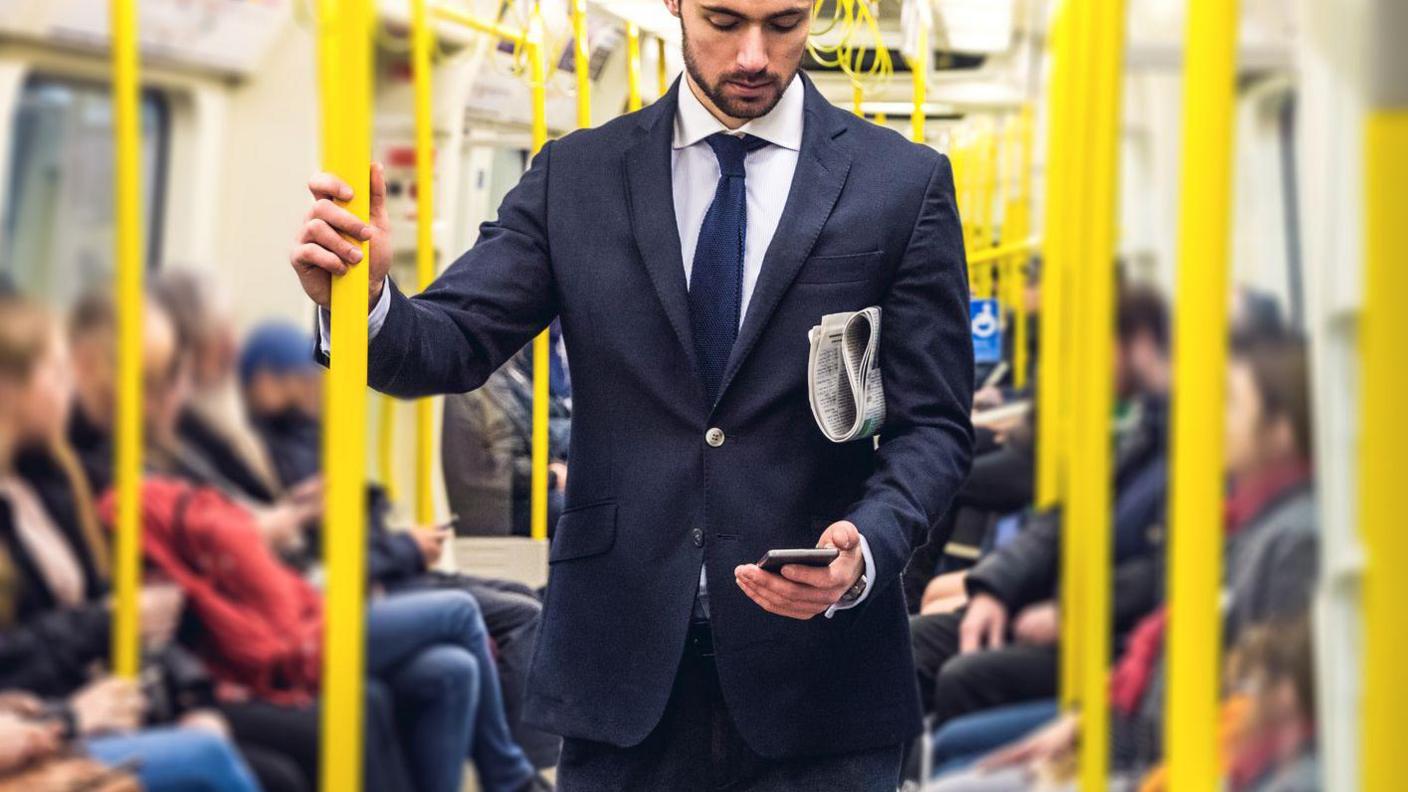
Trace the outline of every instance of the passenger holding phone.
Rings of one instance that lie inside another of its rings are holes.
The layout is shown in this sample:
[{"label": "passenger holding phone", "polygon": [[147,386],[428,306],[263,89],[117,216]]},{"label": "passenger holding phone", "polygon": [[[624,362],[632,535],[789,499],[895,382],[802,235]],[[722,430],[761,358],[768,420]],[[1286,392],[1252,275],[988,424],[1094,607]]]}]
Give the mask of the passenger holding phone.
[{"label": "passenger holding phone", "polygon": [[[558,317],[573,376],[572,446],[565,507],[550,548],[551,574],[525,705],[529,721],[566,737],[558,778],[561,790],[831,789],[894,790],[903,743],[920,733],[921,719],[900,577],[915,539],[941,516],[969,469],[973,372],[964,253],[947,158],[829,104],[799,69],[814,5],[806,0],[664,0],[682,26],[686,75],[645,110],[548,143],[468,251],[423,292],[408,299],[387,276],[392,255],[383,170],[372,165],[369,223],[341,208],[355,188],[327,173],[309,181],[315,203],[290,259],[305,291],[324,310],[330,306],[331,277],[363,264],[359,241],[370,241],[368,383],[403,398],[473,390]],[[813,422],[807,395],[808,330],[827,314],[879,306],[885,327],[878,349],[888,416],[878,442],[830,443]],[[785,566],[776,574],[755,564],[769,551],[823,546],[838,551],[827,567]],[[326,362],[328,313],[321,310],[319,353]]]}]

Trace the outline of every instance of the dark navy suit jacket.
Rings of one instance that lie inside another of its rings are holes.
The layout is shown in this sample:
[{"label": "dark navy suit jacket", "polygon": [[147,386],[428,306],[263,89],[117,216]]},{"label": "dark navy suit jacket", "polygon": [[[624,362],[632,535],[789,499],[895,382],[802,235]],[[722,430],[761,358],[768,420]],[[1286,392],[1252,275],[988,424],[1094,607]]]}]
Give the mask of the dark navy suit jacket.
[{"label": "dark navy suit jacket", "polygon": [[[376,390],[406,398],[473,389],[559,315],[574,383],[568,502],[550,550],[550,578],[525,709],[528,722],[562,735],[631,746],[644,739],[661,718],[682,654],[702,562],[707,568],[719,683],[741,735],[759,754],[781,757],[892,745],[916,735],[922,721],[899,577],[915,541],[944,510],[969,469],[973,356],[968,327],[966,266],[948,159],[832,106],[807,82],[803,140],[790,192],[714,404],[709,405],[697,369],[672,193],[671,144],[678,83],[663,99],[643,110],[547,144],[469,250],[422,294],[409,299],[393,287],[389,312],[369,351],[369,382]],[[823,438],[810,411],[805,380],[809,330],[824,314],[882,306],[881,363],[888,415],[878,450],[870,440],[834,445]],[[804,621],[769,615],[733,583],[733,569],[773,548],[811,547],[829,522],[850,518],[867,538],[875,563],[872,592],[860,606]],[[726,440],[715,448],[704,441],[710,427],[722,428]]]}]

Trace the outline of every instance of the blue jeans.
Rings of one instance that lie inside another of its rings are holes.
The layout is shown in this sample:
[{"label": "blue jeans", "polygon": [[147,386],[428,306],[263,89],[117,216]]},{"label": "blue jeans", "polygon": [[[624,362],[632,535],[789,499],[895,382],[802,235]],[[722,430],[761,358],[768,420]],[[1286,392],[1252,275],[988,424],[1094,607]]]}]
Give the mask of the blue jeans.
[{"label": "blue jeans", "polygon": [[218,735],[203,730],[186,728],[160,728],[140,731],[125,735],[101,737],[87,741],[87,752],[100,763],[111,766],[133,758],[140,762],[134,770],[146,792],[259,792],[259,785],[232,745]]},{"label": "blue jeans", "polygon": [[[396,700],[402,740],[421,790],[458,790],[463,760],[468,755],[475,763],[480,786],[487,792],[510,792],[524,785],[537,772],[513,738],[508,725],[496,667],[489,649],[488,633],[475,598],[460,589],[401,593],[374,602],[368,613],[368,672],[387,680]],[[449,767],[451,756],[455,765],[453,774]]]},{"label": "blue jeans", "polygon": [[935,732],[933,746],[933,763],[935,776],[968,767],[990,752],[1025,736],[1059,715],[1059,706],[1053,699],[998,707],[961,716],[948,722]]}]

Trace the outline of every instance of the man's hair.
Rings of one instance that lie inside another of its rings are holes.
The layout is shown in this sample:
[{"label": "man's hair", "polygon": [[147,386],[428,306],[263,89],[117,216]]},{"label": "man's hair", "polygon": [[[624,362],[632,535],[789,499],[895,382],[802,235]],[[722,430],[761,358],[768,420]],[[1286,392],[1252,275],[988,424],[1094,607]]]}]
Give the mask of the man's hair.
[{"label": "man's hair", "polygon": [[1313,449],[1313,423],[1309,390],[1308,360],[1306,344],[1298,337],[1285,335],[1280,337],[1259,339],[1238,343],[1234,348],[1233,357],[1249,367],[1260,400],[1264,419],[1269,420],[1284,418],[1292,428],[1297,452],[1309,460]]},{"label": "man's hair", "polygon": [[1159,289],[1148,285],[1135,284],[1123,286],[1120,293],[1117,312],[1117,324],[1118,338],[1122,344],[1130,342],[1142,334],[1150,336],[1160,350],[1166,353],[1169,348],[1169,315],[1167,303]]}]

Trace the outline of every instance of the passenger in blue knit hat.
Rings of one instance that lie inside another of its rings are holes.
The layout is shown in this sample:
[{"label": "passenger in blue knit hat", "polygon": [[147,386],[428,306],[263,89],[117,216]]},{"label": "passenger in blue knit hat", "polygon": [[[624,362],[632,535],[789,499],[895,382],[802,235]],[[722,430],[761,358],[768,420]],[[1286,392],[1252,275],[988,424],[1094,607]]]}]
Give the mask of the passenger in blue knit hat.
[{"label": "passenger in blue knit hat", "polygon": [[308,333],[287,322],[270,322],[256,326],[246,339],[238,361],[239,376],[250,421],[266,444],[278,476],[286,486],[291,486],[319,469],[318,421],[321,410],[321,369],[311,357],[312,339]]}]

